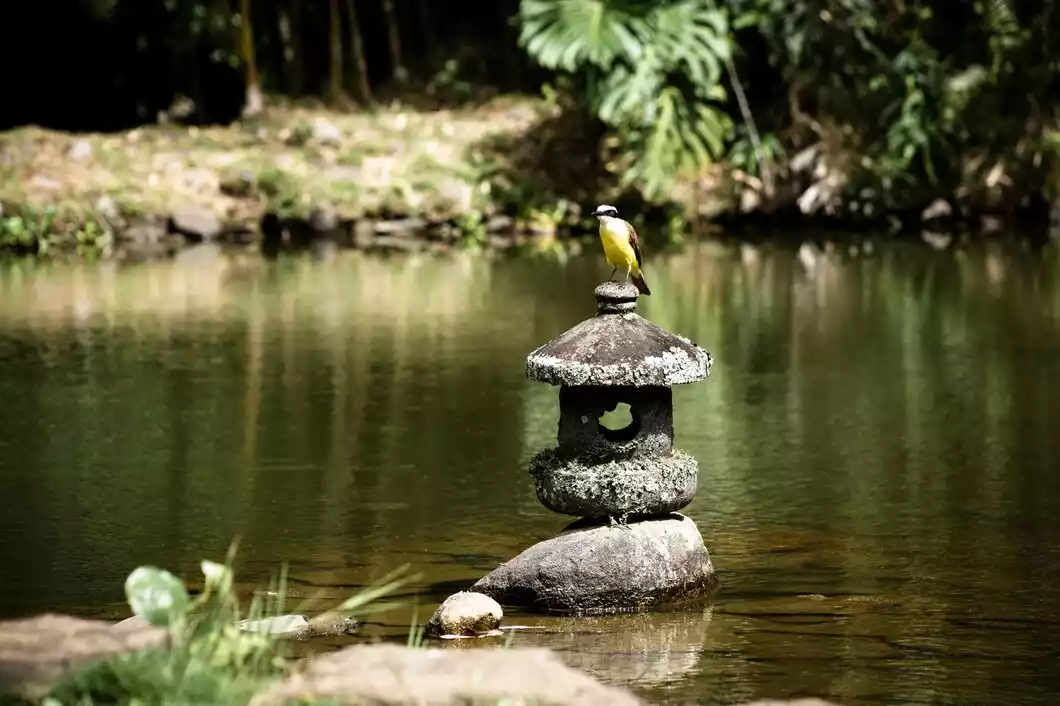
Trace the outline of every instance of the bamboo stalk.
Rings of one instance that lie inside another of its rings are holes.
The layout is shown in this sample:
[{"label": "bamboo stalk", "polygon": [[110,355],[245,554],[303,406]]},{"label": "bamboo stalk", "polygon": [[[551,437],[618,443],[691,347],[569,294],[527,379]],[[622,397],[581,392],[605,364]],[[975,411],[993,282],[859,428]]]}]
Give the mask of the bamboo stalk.
[{"label": "bamboo stalk", "polygon": [[399,27],[397,21],[393,0],[382,0],[383,8],[388,30],[389,46],[391,56],[393,75],[394,79],[398,82],[404,82],[406,77],[406,71],[403,63]]},{"label": "bamboo stalk", "polygon": [[363,43],[363,37],[358,16],[355,5],[355,0],[346,0],[347,13],[350,28],[351,48],[351,59],[358,76],[358,86],[360,97],[364,102],[368,103],[372,101],[372,96],[368,74],[368,70]]},{"label": "bamboo stalk", "polygon": [[245,102],[242,113],[246,117],[251,117],[261,113],[263,109],[263,100],[256,60],[252,25],[250,0],[240,0],[240,28],[241,50],[245,73]]},{"label": "bamboo stalk", "polygon": [[344,97],[343,88],[344,84],[343,73],[343,53],[341,23],[339,0],[329,0],[330,48],[330,96],[333,101],[341,101]]}]

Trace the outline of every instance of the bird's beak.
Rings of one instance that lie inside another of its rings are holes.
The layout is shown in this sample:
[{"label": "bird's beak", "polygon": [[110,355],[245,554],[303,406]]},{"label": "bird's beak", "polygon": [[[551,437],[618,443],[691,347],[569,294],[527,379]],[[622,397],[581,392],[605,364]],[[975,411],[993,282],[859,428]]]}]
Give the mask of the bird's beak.
[{"label": "bird's beak", "polygon": [[589,215],[594,216],[599,216],[600,214],[599,210],[595,210]]}]

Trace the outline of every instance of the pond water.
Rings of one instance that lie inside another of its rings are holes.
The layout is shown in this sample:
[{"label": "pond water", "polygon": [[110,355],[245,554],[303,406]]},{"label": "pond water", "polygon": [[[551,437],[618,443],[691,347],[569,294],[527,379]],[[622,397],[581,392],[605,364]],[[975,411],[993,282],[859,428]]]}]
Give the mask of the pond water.
[{"label": "pond water", "polygon": [[[359,638],[405,640],[413,620],[424,621],[440,600],[570,521],[539,506],[523,463],[555,438],[556,389],[524,378],[525,354],[594,312],[592,290],[608,273],[594,249],[567,262],[466,256],[381,258],[352,253],[334,259],[230,260],[194,267],[178,263],[127,268],[8,265],[0,272],[0,567],[0,617],[58,609],[92,617],[125,618],[121,582],[140,563],[163,565],[196,584],[200,558],[222,559],[231,540],[239,538],[237,569],[247,591],[289,563],[291,605],[312,608],[333,604],[404,563],[420,576],[399,594],[406,606],[372,617]],[[684,512],[697,521],[720,574],[721,588],[709,608],[583,620],[509,612],[506,623],[543,629],[516,633],[513,644],[553,646],[571,663],[664,704],[730,704],[754,698],[818,695],[846,704],[1055,704],[1060,680],[1060,255],[998,246],[953,254],[911,244],[820,257],[809,270],[791,248],[707,245],[652,258],[646,271],[654,294],[641,300],[640,314],[708,348],[716,360],[709,380],[675,390],[677,445],[700,459],[700,493]]]}]

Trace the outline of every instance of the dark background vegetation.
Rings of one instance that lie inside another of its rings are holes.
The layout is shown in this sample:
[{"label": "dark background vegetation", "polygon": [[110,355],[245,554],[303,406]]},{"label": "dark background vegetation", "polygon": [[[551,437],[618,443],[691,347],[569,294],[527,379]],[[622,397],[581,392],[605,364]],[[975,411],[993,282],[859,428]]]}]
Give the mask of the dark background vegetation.
[{"label": "dark background vegetation", "polygon": [[2,50],[8,74],[0,127],[31,123],[63,130],[117,130],[168,115],[186,123],[226,123],[259,111],[277,96],[324,99],[338,110],[367,108],[395,97],[422,109],[499,92],[545,92],[562,105],[584,149],[598,157],[596,165],[650,200],[673,199],[676,183],[702,181],[711,165],[724,164],[755,197],[753,207],[874,218],[885,212],[911,218],[940,197],[955,206],[957,213],[1046,214],[1057,197],[1060,109],[1060,9],[1058,0],[669,0],[105,0],[42,0],[5,11],[18,29]]}]

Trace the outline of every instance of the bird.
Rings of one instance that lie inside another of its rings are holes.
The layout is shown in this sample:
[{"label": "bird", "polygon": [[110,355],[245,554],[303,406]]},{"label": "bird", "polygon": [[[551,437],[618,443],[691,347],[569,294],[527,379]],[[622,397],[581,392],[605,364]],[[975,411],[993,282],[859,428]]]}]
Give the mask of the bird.
[{"label": "bird", "polygon": [[614,267],[608,281],[612,281],[619,268],[625,268],[626,272],[625,282],[629,283],[630,277],[642,295],[651,295],[650,290],[644,279],[641,271],[642,257],[638,236],[632,224],[618,217],[618,210],[613,206],[601,203],[591,214],[599,219],[599,234],[607,262]]}]

